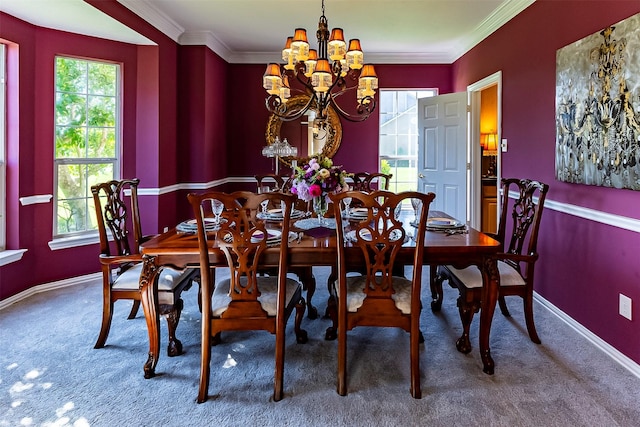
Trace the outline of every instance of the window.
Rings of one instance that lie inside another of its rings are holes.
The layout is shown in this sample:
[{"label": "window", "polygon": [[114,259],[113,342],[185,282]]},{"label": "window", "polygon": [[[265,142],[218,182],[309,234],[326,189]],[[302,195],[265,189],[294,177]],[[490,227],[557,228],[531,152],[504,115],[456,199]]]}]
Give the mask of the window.
[{"label": "window", "polygon": [[54,236],[61,237],[97,229],[95,213],[90,187],[95,184],[113,179],[119,175],[120,135],[120,67],[116,64],[61,57],[57,57],[55,68],[55,126],[54,205]]},{"label": "window", "polygon": [[384,173],[392,173],[393,175],[388,189],[395,192],[411,190],[416,190],[417,184],[418,137],[417,114],[417,99],[438,95],[436,90],[380,90],[380,114],[379,147],[380,171]]},{"label": "window", "polygon": [[0,251],[6,250],[6,186],[5,182],[6,178],[5,164],[6,132],[6,46],[0,43]]}]

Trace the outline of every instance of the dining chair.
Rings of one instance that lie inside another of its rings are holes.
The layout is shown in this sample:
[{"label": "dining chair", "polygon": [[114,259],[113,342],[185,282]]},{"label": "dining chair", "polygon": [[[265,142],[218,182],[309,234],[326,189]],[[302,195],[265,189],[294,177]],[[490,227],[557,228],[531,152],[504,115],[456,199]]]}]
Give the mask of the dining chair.
[{"label": "dining chair", "polygon": [[373,173],[367,172],[358,172],[353,174],[352,178],[353,180],[353,189],[368,192],[379,190],[388,190],[391,178],[392,178],[393,174],[387,174],[380,172]]},{"label": "dining chair", "polygon": [[[112,322],[114,302],[123,299],[132,300],[133,304],[128,319],[135,318],[139,308],[141,299],[139,280],[142,269],[142,258],[138,251],[139,245],[154,236],[143,236],[141,226],[137,193],[139,179],[113,180],[95,185],[91,187],[96,214],[97,225],[100,242],[100,259],[103,281],[103,305],[101,329],[94,348],[101,348],[105,345]],[[175,334],[183,304],[180,293],[190,288],[198,273],[194,268],[180,271],[164,267],[158,275],[158,298],[160,314],[166,316],[169,340],[167,352],[170,357],[182,354],[182,345]],[[130,193],[130,202],[126,203],[126,193]]]},{"label": "dining chair", "polygon": [[[330,195],[334,203],[338,243],[338,276],[332,287],[328,303],[333,325],[328,328],[326,338],[334,338],[337,330],[338,348],[338,394],[347,395],[347,332],[358,326],[397,327],[409,333],[410,357],[411,395],[415,398],[421,398],[419,359],[421,296],[421,284],[426,221],[430,204],[435,197],[433,193],[408,192],[394,193],[382,190],[369,193],[358,191],[351,191]],[[415,235],[411,239],[403,227],[402,219],[396,216],[396,206],[413,198],[421,199],[423,205],[419,225],[415,230]],[[409,245],[413,250],[411,278],[393,275],[397,255],[403,245]],[[366,210],[366,215],[356,221],[342,217],[340,210],[341,201],[346,197],[357,199]],[[357,353],[359,348],[353,348],[353,353]]]},{"label": "dining chair", "polygon": [[[538,234],[546,196],[549,185],[529,179],[512,179],[501,179],[502,200],[499,226],[497,234],[486,233],[501,243],[500,253],[496,255],[499,280],[498,301],[503,316],[510,316],[505,300],[505,296],[520,296],[523,300],[526,325],[530,340],[538,344],[542,343],[535,328],[533,312],[534,269],[539,256],[537,249]],[[442,296],[442,284],[446,279],[450,286],[459,290],[458,305],[464,333],[457,341],[456,348],[465,354],[471,351],[469,331],[473,317],[481,308],[481,299],[483,280],[479,269],[475,266],[459,268],[453,265],[437,266],[437,271],[432,281],[432,292],[438,297],[432,304],[433,311],[440,311]]]},{"label": "dining chair", "polygon": [[[393,175],[394,174],[387,174],[379,172],[374,173],[368,172],[356,172],[351,175],[352,182],[351,189],[357,191],[371,192],[377,190],[388,190],[390,181]],[[334,264],[328,277],[327,284],[328,288],[330,289],[337,276],[337,266]],[[353,199],[349,203],[350,208],[357,209],[361,207],[360,203],[357,199]]]},{"label": "dining chair", "polygon": [[[295,309],[296,313],[294,327],[297,343],[307,342],[307,332],[300,328],[305,306],[301,283],[287,276],[288,266],[289,222],[295,196],[277,192],[270,192],[259,194],[243,191],[233,193],[213,192],[187,195],[197,221],[197,235],[199,243],[202,295],[201,367],[197,403],[207,401],[210,380],[211,346],[221,342],[223,331],[264,330],[275,335],[275,370],[273,400],[278,401],[283,398],[283,380],[285,353],[285,331],[287,320]],[[211,268],[212,247],[218,247],[225,256],[231,277],[215,284]],[[261,203],[271,203],[284,206],[283,219],[280,227],[261,218]],[[278,267],[277,273],[272,276],[259,275],[259,269],[266,267]],[[212,215],[212,204],[222,202],[223,209],[218,220]],[[265,255],[272,246],[277,252],[271,251],[271,262],[267,262]]]},{"label": "dining chair", "polygon": [[257,174],[253,176],[256,180],[257,188],[258,192],[265,187],[269,187],[269,191],[276,191],[287,190],[287,185],[290,190],[290,176],[286,176],[270,173],[265,174]]},{"label": "dining chair", "polygon": [[[291,267],[290,272],[296,275],[303,285],[303,290],[307,292],[307,317],[310,319],[317,319],[317,310],[312,304],[312,297],[315,292],[316,286],[316,280],[313,274],[313,267]],[[270,191],[277,191],[290,194],[293,181],[292,176],[283,176],[269,173],[265,174],[254,175],[257,186],[256,191],[260,192],[267,182],[275,183],[275,187],[270,188]],[[293,209],[299,212],[309,213],[310,209],[309,203],[297,197],[296,197]],[[266,273],[274,273],[275,268],[267,269]],[[277,206],[270,205],[273,208],[277,208]]]}]

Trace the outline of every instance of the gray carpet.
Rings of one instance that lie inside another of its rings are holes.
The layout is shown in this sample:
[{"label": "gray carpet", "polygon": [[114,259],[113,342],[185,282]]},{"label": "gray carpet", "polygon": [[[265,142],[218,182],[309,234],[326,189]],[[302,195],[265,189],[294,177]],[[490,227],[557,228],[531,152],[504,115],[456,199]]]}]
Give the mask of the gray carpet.
[{"label": "gray carpet", "polygon": [[[496,362],[495,376],[484,375],[477,347],[477,316],[472,327],[474,350],[468,356],[456,352],[454,343],[461,330],[453,290],[446,286],[443,311],[435,316],[426,305],[421,321],[425,339],[421,361],[423,400],[413,400],[409,394],[408,336],[400,330],[361,328],[349,333],[349,394],[343,398],[336,393],[336,342],[323,341],[323,333],[329,322],[325,319],[303,321],[310,338],[306,345],[296,344],[294,333],[288,334],[285,379],[285,399],[272,403],[273,365],[273,336],[264,332],[224,334],[224,342],[213,350],[210,400],[196,405],[199,365],[199,317],[195,287],[184,294],[185,306],[177,333],[185,348],[184,356],[166,358],[166,322],[162,324],[163,350],[155,378],[145,381],[142,369],[148,347],[145,323],[141,313],[135,320],[126,320],[130,302],[117,302],[111,333],[104,349],[92,349],[99,329],[102,290],[97,282],[37,294],[0,311],[0,426],[232,426],[315,426],[480,425],[507,426],[640,426],[640,379],[624,369],[539,304],[535,311],[541,346],[528,341],[519,298],[507,300],[514,316],[509,320],[496,311],[491,337],[492,353]],[[324,285],[328,269],[317,269],[319,288],[314,300],[320,312],[324,312],[327,294]]]}]

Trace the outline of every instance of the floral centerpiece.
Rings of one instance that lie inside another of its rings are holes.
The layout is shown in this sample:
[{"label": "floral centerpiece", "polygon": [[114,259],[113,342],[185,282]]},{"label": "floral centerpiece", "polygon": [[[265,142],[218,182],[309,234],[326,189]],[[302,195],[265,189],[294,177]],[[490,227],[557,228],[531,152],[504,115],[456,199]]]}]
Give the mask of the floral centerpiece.
[{"label": "floral centerpiece", "polygon": [[294,168],[291,192],[304,201],[313,201],[313,208],[322,224],[322,219],[328,208],[328,194],[346,191],[350,188],[346,182],[346,178],[349,174],[340,166],[333,165],[333,161],[326,157],[318,156],[320,157],[312,157],[307,164],[300,166]]}]

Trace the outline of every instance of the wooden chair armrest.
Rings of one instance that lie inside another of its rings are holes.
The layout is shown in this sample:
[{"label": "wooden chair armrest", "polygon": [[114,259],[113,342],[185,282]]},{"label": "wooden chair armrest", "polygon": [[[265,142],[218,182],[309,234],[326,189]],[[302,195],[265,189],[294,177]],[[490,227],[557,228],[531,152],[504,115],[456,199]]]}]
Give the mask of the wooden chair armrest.
[{"label": "wooden chair armrest", "polygon": [[495,257],[499,260],[509,260],[517,262],[528,262],[532,263],[538,260],[539,255],[536,253],[532,255],[528,255],[524,254],[522,255],[518,254],[506,253],[498,253]]},{"label": "wooden chair armrest", "polygon": [[102,254],[99,256],[99,260],[102,265],[108,265],[121,264],[135,262],[141,262],[143,257],[139,254],[134,254],[126,256],[110,256]]},{"label": "wooden chair armrest", "polygon": [[151,235],[148,235],[142,236],[140,240],[140,244],[144,243],[159,235],[160,234],[155,234]]}]

